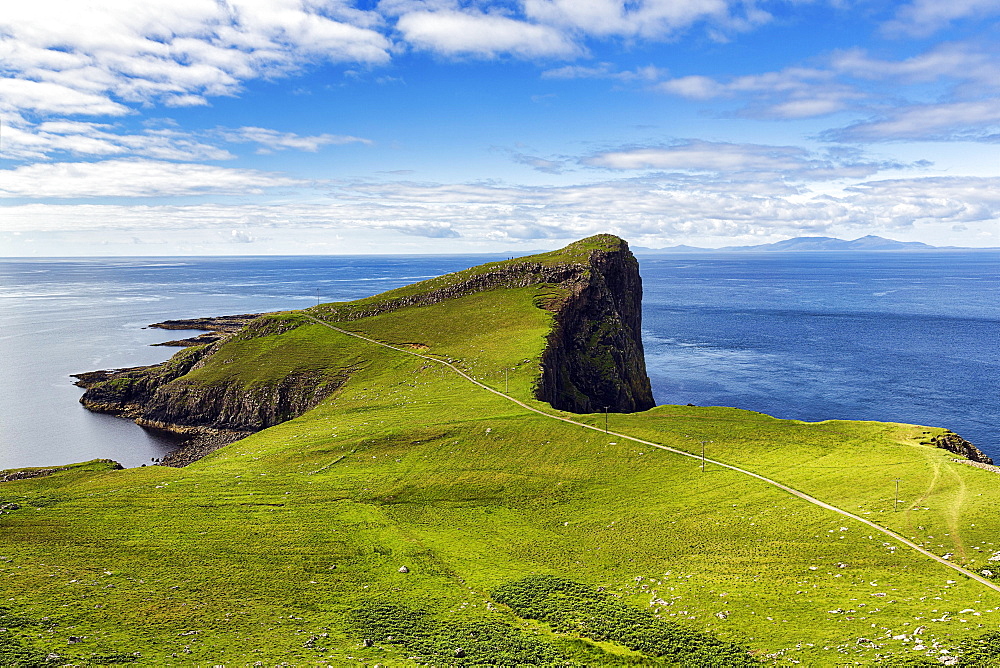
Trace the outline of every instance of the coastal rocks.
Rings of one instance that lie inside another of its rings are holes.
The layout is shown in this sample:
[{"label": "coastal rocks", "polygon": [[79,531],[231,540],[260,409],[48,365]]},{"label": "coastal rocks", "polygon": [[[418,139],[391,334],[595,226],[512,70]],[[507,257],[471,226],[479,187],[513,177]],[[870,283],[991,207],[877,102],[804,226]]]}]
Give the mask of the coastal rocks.
[{"label": "coastal rocks", "polygon": [[[70,470],[73,466],[65,466],[63,467],[41,468],[29,468],[15,469],[0,471],[0,483],[43,477]],[[121,464],[109,459],[98,459],[89,462],[95,464],[107,464],[109,469],[120,470],[123,468]],[[7,504],[0,507],[0,509],[9,510],[15,509],[7,506],[15,506],[18,504]]]},{"label": "coastal rocks", "polygon": [[185,427],[197,428],[202,427],[231,432],[255,432],[280,423],[297,416],[314,406],[336,389],[346,378],[332,378],[316,373],[297,373],[273,382],[247,386],[232,383],[208,384],[184,378],[180,378],[158,388],[149,396],[136,420],[141,426],[183,433]]},{"label": "coastal rocks", "polygon": [[170,330],[200,330],[206,332],[194,337],[174,340],[153,344],[155,346],[184,347],[210,344],[225,339],[227,335],[235,333],[263,314],[241,314],[238,315],[188,319],[169,320],[149,325],[149,328],[156,328]]},{"label": "coastal rocks", "polygon": [[170,360],[157,365],[77,374],[77,385],[88,388],[80,400],[88,409],[129,418],[145,428],[173,433],[183,437],[180,448],[164,458],[161,465],[184,466],[229,443],[297,416],[313,407],[343,384],[353,369],[340,370],[336,373],[295,371],[268,381],[246,383],[231,379],[220,382],[203,382],[189,375],[204,367],[207,361],[228,341],[239,341],[286,333],[299,325],[295,322],[279,319],[259,318],[215,344],[190,347],[178,352]]},{"label": "coastal rocks", "polygon": [[213,350],[212,346],[191,347],[179,352],[166,362],[156,365],[82,373],[72,376],[78,379],[76,385],[88,389],[79,401],[90,410],[131,418],[140,417],[146,404],[152,399],[158,389],[185,375]]},{"label": "coastal rocks", "polygon": [[969,460],[983,464],[992,465],[994,464],[993,460],[970,442],[951,431],[946,431],[930,439],[930,444],[967,458]]}]

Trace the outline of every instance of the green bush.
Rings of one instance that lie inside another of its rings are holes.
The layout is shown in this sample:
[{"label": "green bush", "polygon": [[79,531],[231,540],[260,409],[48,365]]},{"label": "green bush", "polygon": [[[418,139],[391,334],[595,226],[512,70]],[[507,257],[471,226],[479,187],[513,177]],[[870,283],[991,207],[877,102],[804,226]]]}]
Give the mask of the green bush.
[{"label": "green bush", "polygon": [[961,659],[959,665],[963,667],[976,668],[989,668],[1000,666],[1000,631],[990,631],[979,636],[964,640],[960,646]]},{"label": "green bush", "polygon": [[453,665],[491,665],[506,666],[566,664],[551,644],[505,624],[491,621],[455,621],[437,619],[425,611],[388,604],[380,604],[354,611],[352,616],[359,631],[371,642],[399,645],[405,648],[409,653],[419,655],[423,661],[445,661]]},{"label": "green bush", "polygon": [[660,657],[689,666],[719,666],[736,667],[757,665],[745,647],[721,640],[710,634],[658,618],[650,612],[627,605],[594,587],[551,575],[535,575],[501,586],[493,592],[493,599],[510,607],[521,617],[547,622],[557,632],[576,634],[597,641],[612,641],[648,655]]}]

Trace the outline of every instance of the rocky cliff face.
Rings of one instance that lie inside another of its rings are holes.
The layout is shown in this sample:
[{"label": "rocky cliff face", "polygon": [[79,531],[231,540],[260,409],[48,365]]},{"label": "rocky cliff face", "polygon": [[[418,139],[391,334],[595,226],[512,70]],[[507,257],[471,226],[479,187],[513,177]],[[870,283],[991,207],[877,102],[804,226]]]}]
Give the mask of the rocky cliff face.
[{"label": "rocky cliff face", "polygon": [[964,457],[972,461],[990,465],[994,464],[993,460],[974,445],[957,434],[950,431],[944,433],[934,437],[930,440],[930,444],[949,451]]},{"label": "rocky cliff face", "polygon": [[549,336],[542,360],[542,375],[536,396],[561,410],[584,413],[601,411],[630,412],[645,410],[654,406],[650,383],[646,372],[641,333],[641,311],[642,289],[638,263],[623,240],[618,239],[611,249],[591,251],[587,273],[569,285],[572,294],[555,308],[555,325]]},{"label": "rocky cliff face", "polygon": [[[555,288],[539,306],[552,312],[555,320],[543,354],[535,396],[559,409],[576,412],[633,412],[654,406],[641,340],[641,282],[637,263],[624,240],[606,234],[579,241],[557,253],[492,264],[426,282],[365,301],[319,306],[310,311],[328,320],[354,320],[407,307],[427,305],[481,291],[544,284]],[[270,382],[205,381],[193,374],[215,356],[227,342],[283,334],[305,322],[266,316],[251,320],[235,333],[219,326],[219,319],[179,321],[160,324],[165,328],[211,328],[222,338],[206,345],[192,345],[160,365],[80,374],[78,385],[88,388],[80,400],[88,409],[129,417],[143,426],[211,439],[212,444],[222,444],[297,416],[316,405],[345,382],[353,369],[291,372]],[[253,316],[233,316],[234,328]]]},{"label": "rocky cliff face", "polygon": [[[345,381],[352,369],[329,372],[297,371],[270,382],[248,384],[237,382],[201,382],[191,379],[188,374],[201,368],[234,334],[230,333],[217,343],[190,347],[179,352],[166,362],[150,366],[79,374],[77,385],[88,388],[80,400],[87,409],[132,419],[141,426],[181,434],[197,440],[199,445],[210,442],[218,446],[292,418],[315,406]],[[295,328],[291,323],[260,318],[235,334],[244,340],[280,334]]]}]

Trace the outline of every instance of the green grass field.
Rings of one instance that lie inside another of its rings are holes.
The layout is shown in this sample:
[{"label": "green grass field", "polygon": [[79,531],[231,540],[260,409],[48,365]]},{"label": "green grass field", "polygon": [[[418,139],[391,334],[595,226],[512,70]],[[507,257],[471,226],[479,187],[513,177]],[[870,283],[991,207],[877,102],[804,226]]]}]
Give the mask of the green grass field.
[{"label": "green grass field", "polygon": [[[332,375],[351,368],[347,382],[312,411],[224,448],[189,467],[116,470],[97,462],[41,478],[0,484],[0,504],[17,504],[0,516],[0,663],[11,665],[100,665],[130,662],[152,665],[382,665],[449,664],[722,665],[748,648],[757,662],[781,665],[920,664],[999,627],[1000,594],[845,517],[823,510],[751,477],[673,454],[537,415],[468,382],[441,364],[352,338],[294,314],[295,329],[230,342],[192,377],[209,383],[232,377],[251,385],[259,375],[303,367]],[[884,525],[951,559],[980,570],[1000,551],[1000,476],[954,462],[946,451],[920,444],[941,429],[868,422],[802,423],[729,408],[662,406],[643,413],[609,415],[611,430],[697,453],[706,443],[709,456],[762,474]],[[554,414],[531,394],[551,314],[534,305],[551,285],[488,292],[333,325],[425,355],[449,360],[480,381]],[[604,414],[572,417],[604,427]],[[903,502],[894,511],[895,479]]]}]

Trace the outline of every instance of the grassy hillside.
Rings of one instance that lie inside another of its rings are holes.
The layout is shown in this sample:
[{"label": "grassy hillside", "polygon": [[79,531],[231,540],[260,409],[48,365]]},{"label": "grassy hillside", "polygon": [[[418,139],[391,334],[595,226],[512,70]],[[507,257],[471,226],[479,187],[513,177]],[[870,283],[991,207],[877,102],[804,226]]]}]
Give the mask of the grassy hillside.
[{"label": "grassy hillside", "polygon": [[[738,665],[748,648],[756,661],[786,665],[930,661],[999,626],[1000,594],[869,529],[747,476],[673,454],[538,415],[469,382],[441,364],[336,332],[300,313],[280,316],[301,326],[262,337],[233,341],[196,373],[207,380],[236,376],[244,383],[301,365],[333,376],[350,367],[346,383],[312,411],[224,448],[185,469],[154,467],[117,471],[100,462],[1,486],[0,545],[0,663],[14,665],[141,663],[151,665],[405,665],[434,664]],[[745,467],[885,525],[957,561],[983,568],[1000,549],[999,476],[952,461],[950,453],[920,444],[939,429],[868,422],[801,423],[728,408],[662,406],[644,413],[609,415],[610,429],[697,453],[705,439],[710,457]],[[557,414],[531,396],[551,314],[537,306],[553,289],[544,285],[482,293],[332,325],[430,357],[451,360],[469,375],[528,404]],[[603,427],[605,415],[571,417]],[[903,503],[893,510],[896,477]]]}]

